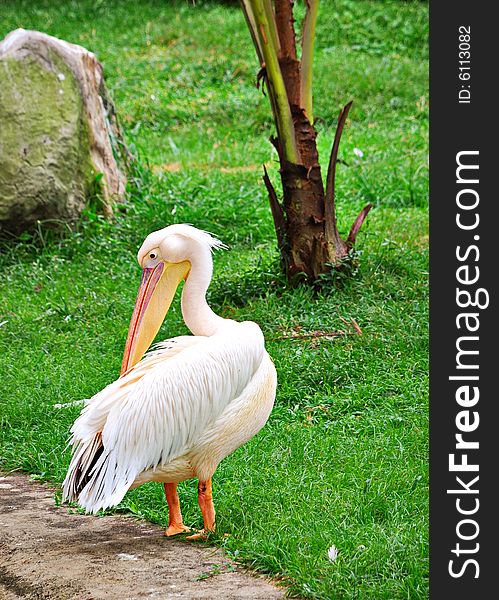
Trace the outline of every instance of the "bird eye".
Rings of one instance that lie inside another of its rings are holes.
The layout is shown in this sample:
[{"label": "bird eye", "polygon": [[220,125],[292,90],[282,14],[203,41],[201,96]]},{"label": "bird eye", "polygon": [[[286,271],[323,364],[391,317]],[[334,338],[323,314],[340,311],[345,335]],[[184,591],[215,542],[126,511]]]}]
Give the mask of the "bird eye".
[{"label": "bird eye", "polygon": [[155,260],[157,257],[157,253],[153,252],[152,251],[149,255],[149,257],[153,260]]}]

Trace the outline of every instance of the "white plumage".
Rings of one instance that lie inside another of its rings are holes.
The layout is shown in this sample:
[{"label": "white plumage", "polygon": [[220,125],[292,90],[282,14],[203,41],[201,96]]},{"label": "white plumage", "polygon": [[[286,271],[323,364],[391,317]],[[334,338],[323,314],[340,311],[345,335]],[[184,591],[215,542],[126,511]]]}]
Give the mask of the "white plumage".
[{"label": "white plumage", "polygon": [[[77,501],[92,513],[120,502],[129,488],[151,480],[164,482],[170,509],[170,535],[186,530],[182,523],[174,484],[197,476],[200,482],[200,505],[205,521],[205,529],[214,529],[214,509],[211,523],[205,500],[211,501],[211,478],[220,461],[256,434],[266,422],[274,402],[276,383],[275,368],[264,347],[264,339],[260,328],[253,322],[240,323],[217,317],[206,304],[205,295],[212,273],[211,248],[222,245],[206,233],[186,225],[174,225],[149,235],[139,252],[139,263],[144,267],[144,274],[129,332],[121,377],[88,401],[72,428],[73,457],[64,484],[64,498]],[[182,296],[182,310],[185,322],[194,335],[173,338],[157,345],[137,363],[157,332],[172,298],[171,273],[176,273],[176,279],[186,278]],[[206,482],[209,487],[209,499],[206,493]]]}]

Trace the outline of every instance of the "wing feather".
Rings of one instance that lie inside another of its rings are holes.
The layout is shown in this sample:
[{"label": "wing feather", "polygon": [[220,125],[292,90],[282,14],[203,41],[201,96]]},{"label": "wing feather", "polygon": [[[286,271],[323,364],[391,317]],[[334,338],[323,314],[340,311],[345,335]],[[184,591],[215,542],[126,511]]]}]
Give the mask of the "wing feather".
[{"label": "wing feather", "polygon": [[101,432],[113,406],[119,405],[129,393],[131,387],[156,367],[185,350],[201,342],[205,338],[193,336],[180,336],[164,341],[154,346],[152,350],[146,354],[144,358],[126,373],[89,399],[85,400],[85,406],[80,416],[71,429],[73,435],[70,444],[74,444],[78,440],[85,440]]},{"label": "wing feather", "polygon": [[[85,457],[87,469],[80,468],[81,481],[86,483],[77,493],[80,504],[92,512],[119,503],[140,472],[168,463],[193,447],[206,429],[219,417],[230,402],[239,396],[258,369],[264,353],[263,337],[258,328],[259,336],[216,335],[209,337],[189,337],[178,344],[183,346],[179,351],[159,347],[149,354],[128,373],[90,400],[72,429],[75,452],[72,463]],[[97,435],[102,436],[102,450],[93,463],[89,464],[88,447]],[[74,484],[69,481],[66,487],[70,500]]]}]

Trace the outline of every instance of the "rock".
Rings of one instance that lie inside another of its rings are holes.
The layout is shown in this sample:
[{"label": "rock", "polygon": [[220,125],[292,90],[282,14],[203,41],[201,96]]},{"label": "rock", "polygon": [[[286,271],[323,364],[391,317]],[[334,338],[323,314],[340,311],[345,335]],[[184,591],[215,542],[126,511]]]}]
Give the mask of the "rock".
[{"label": "rock", "polygon": [[17,233],[29,228],[38,220],[53,222],[76,220],[91,200],[97,201],[106,215],[111,216],[113,203],[124,195],[125,178],[118,166],[116,158],[125,152],[112,104],[105,88],[102,66],[92,53],[81,47],[39,32],[17,29],[6,36],[0,44],[0,228]]}]

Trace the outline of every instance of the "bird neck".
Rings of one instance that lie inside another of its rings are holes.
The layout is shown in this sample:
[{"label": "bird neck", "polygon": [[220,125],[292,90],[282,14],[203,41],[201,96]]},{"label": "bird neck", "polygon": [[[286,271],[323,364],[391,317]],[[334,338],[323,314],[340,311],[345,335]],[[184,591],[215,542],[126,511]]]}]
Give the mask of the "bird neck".
[{"label": "bird neck", "polygon": [[200,255],[196,256],[196,260],[191,261],[191,268],[183,288],[181,301],[182,313],[185,323],[193,335],[202,336],[210,336],[216,333],[226,320],[215,314],[209,306],[206,300],[206,293],[212,277],[212,272],[213,268],[211,254],[209,251]]}]

